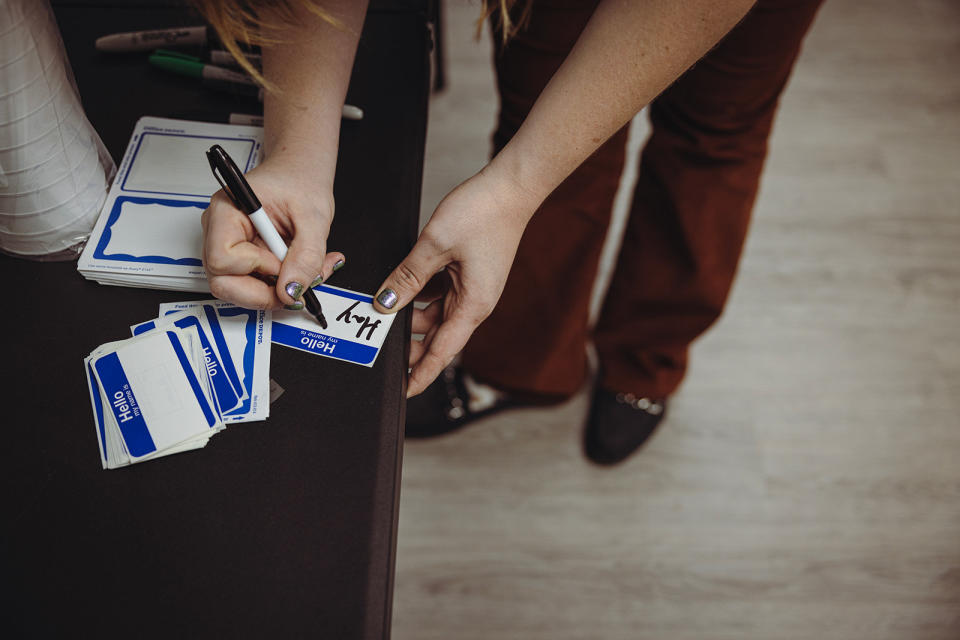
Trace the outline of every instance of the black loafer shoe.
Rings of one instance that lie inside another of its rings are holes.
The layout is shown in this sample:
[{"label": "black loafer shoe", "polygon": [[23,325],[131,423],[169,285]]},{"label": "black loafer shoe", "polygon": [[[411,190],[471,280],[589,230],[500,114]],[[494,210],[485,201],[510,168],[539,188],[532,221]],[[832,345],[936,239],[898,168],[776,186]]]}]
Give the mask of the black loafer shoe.
[{"label": "black loafer shoe", "polygon": [[469,407],[469,394],[466,387],[463,370],[454,365],[450,365],[420,394],[407,400],[405,434],[406,438],[426,438],[440,435],[454,431],[478,419],[507,409],[531,406],[506,396],[499,398],[490,406],[480,411],[471,411]]},{"label": "black loafer shoe", "polygon": [[598,388],[595,391],[584,435],[584,450],[587,457],[596,464],[609,465],[621,462],[644,444],[664,418],[666,410],[666,399],[637,398],[632,394],[617,393]]}]

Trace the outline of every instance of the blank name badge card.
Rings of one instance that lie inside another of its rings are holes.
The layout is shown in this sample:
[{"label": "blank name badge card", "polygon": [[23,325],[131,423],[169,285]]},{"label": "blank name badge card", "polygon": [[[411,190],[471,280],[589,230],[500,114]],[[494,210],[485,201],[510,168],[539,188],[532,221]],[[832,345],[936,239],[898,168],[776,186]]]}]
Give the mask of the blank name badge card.
[{"label": "blank name badge card", "polygon": [[[205,152],[212,144],[219,144],[229,152],[244,172],[256,166],[260,156],[262,128],[149,117],[142,117],[138,122],[102,211],[78,265],[80,271],[123,275],[123,279],[137,283],[145,279],[154,286],[184,290],[208,290],[202,265],[202,238],[200,218],[209,203],[211,195],[221,189],[207,163]],[[164,286],[156,278],[186,278]]]},{"label": "blank name badge card", "polygon": [[372,367],[396,314],[381,314],[374,309],[372,296],[325,285],[313,288],[329,326],[325,330],[305,311],[274,311],[273,317],[272,342],[308,352],[365,366]]},{"label": "blank name badge card", "polygon": [[133,462],[195,439],[208,439],[221,425],[197,377],[186,346],[181,341],[182,334],[176,331],[162,331],[118,343],[117,347],[92,358],[92,369],[101,392],[102,403],[110,413],[122,439],[124,448]]}]

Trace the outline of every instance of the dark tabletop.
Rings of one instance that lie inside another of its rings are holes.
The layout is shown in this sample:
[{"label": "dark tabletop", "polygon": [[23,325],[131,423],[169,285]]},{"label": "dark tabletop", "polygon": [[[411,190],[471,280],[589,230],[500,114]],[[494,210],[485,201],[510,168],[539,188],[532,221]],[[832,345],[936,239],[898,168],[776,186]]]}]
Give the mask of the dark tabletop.
[{"label": "dark tabletop", "polygon": [[[398,317],[373,369],[274,346],[270,375],[285,389],[267,421],[232,425],[200,450],[110,471],[101,470],[82,359],[99,344],[129,336],[129,325],[156,316],[158,303],[202,297],[192,294],[102,286],[82,279],[73,263],[43,263],[0,257],[4,283],[3,458],[6,500],[2,570],[11,598],[5,603],[18,636],[103,637],[263,637],[375,638],[389,635],[397,519],[409,314]],[[419,206],[428,87],[428,30],[416,2],[380,4],[368,15],[347,100],[365,111],[363,121],[344,121],[335,192],[337,209],[328,247],[345,252],[348,262],[330,283],[371,294],[413,245]],[[119,160],[137,119],[142,115],[224,121],[228,112],[254,112],[257,102],[216,93],[147,66],[144,55],[107,56],[92,49],[95,37],[113,32],[196,23],[184,10],[146,2],[116,5],[62,1],[54,3],[86,111],[115,159]]]}]

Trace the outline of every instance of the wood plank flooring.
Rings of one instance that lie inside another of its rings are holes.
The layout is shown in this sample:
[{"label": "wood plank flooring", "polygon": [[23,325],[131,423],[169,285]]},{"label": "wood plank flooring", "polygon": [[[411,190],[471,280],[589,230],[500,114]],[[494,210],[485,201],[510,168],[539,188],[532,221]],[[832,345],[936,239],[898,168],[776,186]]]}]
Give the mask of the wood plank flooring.
[{"label": "wood plank flooring", "polygon": [[[583,459],[578,442],[587,399],[585,393],[557,409],[521,411],[491,418],[448,437],[408,443],[405,448],[393,632],[396,639],[719,639],[960,640],[960,4],[954,0],[828,0],[815,24],[783,101],[743,266],[725,316],[694,348],[691,373],[672,404],[669,418],[643,452],[615,469],[598,469]],[[424,194],[426,215],[448,189],[483,165],[495,108],[487,44],[470,40],[477,2],[447,1],[450,89],[433,100]]]}]

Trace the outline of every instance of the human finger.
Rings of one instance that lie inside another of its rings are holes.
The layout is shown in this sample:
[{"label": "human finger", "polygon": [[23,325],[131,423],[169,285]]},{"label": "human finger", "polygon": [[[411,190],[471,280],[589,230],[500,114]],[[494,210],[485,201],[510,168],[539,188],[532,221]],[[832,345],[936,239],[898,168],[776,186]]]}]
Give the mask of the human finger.
[{"label": "human finger", "polygon": [[444,266],[444,257],[436,250],[436,244],[427,240],[422,235],[408,255],[387,278],[381,286],[374,300],[374,308],[381,313],[394,313],[413,301],[438,270]]},{"label": "human finger", "polygon": [[425,334],[433,327],[439,324],[442,317],[443,309],[443,300],[437,300],[423,309],[414,309],[412,316],[412,333]]},{"label": "human finger", "polygon": [[250,242],[254,237],[253,228],[246,216],[238,210],[224,202],[224,198],[215,196],[210,206],[201,217],[203,232],[203,262],[208,275],[240,275],[253,272],[276,273],[280,266],[280,261],[264,247]]},{"label": "human finger", "polygon": [[330,252],[325,255],[322,268],[320,273],[310,286],[315,287],[322,283],[327,281],[330,277],[344,266],[345,262],[345,257],[343,253],[339,252]]},{"label": "human finger", "polygon": [[411,397],[420,393],[432,382],[463,348],[478,323],[473,322],[464,314],[455,313],[443,322],[437,329],[431,340],[424,342],[425,351],[413,366],[408,379],[407,398]]},{"label": "human finger", "polygon": [[219,275],[208,278],[211,293],[219,299],[227,300],[245,308],[264,309],[275,308],[281,304],[273,286],[255,277],[244,275]]},{"label": "human finger", "polygon": [[411,343],[410,354],[408,360],[408,366],[411,370],[417,362],[422,358],[440,325],[435,325],[426,331],[424,337],[420,340],[411,339]]},{"label": "human finger", "polygon": [[329,230],[329,223],[316,214],[298,217],[294,235],[282,263],[278,277],[277,295],[284,304],[291,304],[299,299],[305,289],[322,276],[326,252],[326,241]]},{"label": "human finger", "polygon": [[444,295],[449,288],[450,282],[450,277],[445,269],[434,274],[428,281],[421,291],[414,299],[418,302],[424,302],[431,303]]}]

